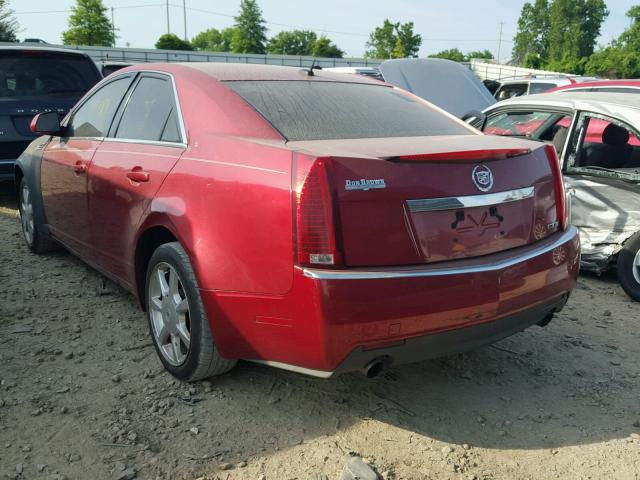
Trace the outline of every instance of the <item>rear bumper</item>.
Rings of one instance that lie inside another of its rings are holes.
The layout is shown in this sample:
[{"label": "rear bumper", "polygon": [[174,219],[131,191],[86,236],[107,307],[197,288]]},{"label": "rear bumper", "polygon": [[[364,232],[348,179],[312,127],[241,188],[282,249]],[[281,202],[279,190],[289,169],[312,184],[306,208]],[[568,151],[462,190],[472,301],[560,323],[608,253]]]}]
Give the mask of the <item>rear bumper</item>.
[{"label": "rear bumper", "polygon": [[358,347],[354,350],[332,371],[313,370],[276,362],[257,360],[257,362],[322,378],[328,378],[335,374],[352,371],[363,370],[374,362],[380,362],[386,366],[412,363],[464,352],[488,345],[519,332],[535,324],[548,321],[553,315],[564,307],[569,295],[567,292],[554,300],[513,315],[477,325],[402,340],[398,345],[367,350],[363,347]]},{"label": "rear bumper", "polygon": [[314,375],[326,377],[334,373],[360,369],[374,359],[383,358],[385,362],[397,364],[422,360],[463,351],[504,338],[544,319],[563,306],[577,280],[580,258],[579,241],[576,229],[571,227],[566,231],[527,247],[464,261],[443,262],[429,266],[387,269],[331,270],[294,268],[293,290],[283,297],[261,297],[206,291],[201,291],[216,342],[224,357],[249,359]]}]

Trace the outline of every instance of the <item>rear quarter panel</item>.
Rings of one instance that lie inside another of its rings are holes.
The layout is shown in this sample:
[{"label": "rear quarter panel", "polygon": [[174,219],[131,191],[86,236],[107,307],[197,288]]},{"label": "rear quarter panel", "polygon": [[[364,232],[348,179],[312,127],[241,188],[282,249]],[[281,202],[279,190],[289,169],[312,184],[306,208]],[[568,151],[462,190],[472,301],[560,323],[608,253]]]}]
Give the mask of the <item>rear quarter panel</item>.
[{"label": "rear quarter panel", "polygon": [[213,149],[193,148],[185,153],[166,180],[151,206],[151,213],[164,213],[169,217],[192,260],[201,288],[222,291],[282,295],[291,289],[293,270],[293,223],[291,203],[291,152],[260,144],[211,137]]},{"label": "rear quarter panel", "polygon": [[203,73],[178,65],[165,67],[174,75],[189,146],[165,180],[147,211],[138,235],[151,226],[164,225],[173,231],[189,254],[201,289],[264,295],[281,295],[290,290],[292,284],[293,256],[291,193],[291,152],[282,148],[284,142],[280,134],[250,106],[222,83]]}]

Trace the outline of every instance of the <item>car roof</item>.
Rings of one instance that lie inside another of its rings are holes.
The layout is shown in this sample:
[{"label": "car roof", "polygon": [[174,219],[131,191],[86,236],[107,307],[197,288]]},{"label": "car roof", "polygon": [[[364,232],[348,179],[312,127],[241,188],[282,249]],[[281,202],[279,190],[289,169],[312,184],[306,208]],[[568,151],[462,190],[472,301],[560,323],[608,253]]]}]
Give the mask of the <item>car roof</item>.
[{"label": "car roof", "polygon": [[130,69],[135,70],[141,70],[160,69],[171,72],[177,66],[198,71],[221,81],[316,81],[352,83],[378,85],[378,86],[386,84],[375,79],[356,75],[314,69],[312,76],[308,74],[308,69],[297,67],[255,64],[232,64],[212,62],[194,62],[190,63],[155,64],[137,65]]},{"label": "car roof", "polygon": [[633,93],[580,92],[572,92],[568,90],[561,95],[550,95],[546,93],[516,97],[502,101],[484,110],[484,113],[506,107],[519,106],[530,108],[554,108],[566,110],[583,110],[619,118],[640,127],[640,95]]},{"label": "car roof", "polygon": [[515,105],[543,105],[553,107],[577,109],[585,109],[585,107],[596,108],[606,105],[621,108],[640,109],[640,96],[633,93],[584,92],[572,92],[568,90],[562,95],[549,95],[545,93],[516,97],[504,100],[489,108],[495,108],[500,106]]},{"label": "car roof", "polygon": [[88,57],[87,53],[78,50],[72,49],[51,47],[45,46],[41,46],[37,44],[20,44],[16,45],[0,45],[0,51],[40,51],[73,55],[83,56]]},{"label": "car roof", "polygon": [[568,77],[542,77],[538,78],[534,77],[520,77],[516,78],[513,78],[498,80],[502,85],[506,85],[519,83],[536,82],[557,83],[560,81],[569,81]]},{"label": "car roof", "polygon": [[570,90],[576,88],[585,88],[601,86],[604,87],[618,87],[622,86],[635,87],[640,87],[640,79],[625,79],[623,80],[601,80],[591,81],[585,82],[562,86],[555,89],[545,93],[553,93],[561,91]]}]

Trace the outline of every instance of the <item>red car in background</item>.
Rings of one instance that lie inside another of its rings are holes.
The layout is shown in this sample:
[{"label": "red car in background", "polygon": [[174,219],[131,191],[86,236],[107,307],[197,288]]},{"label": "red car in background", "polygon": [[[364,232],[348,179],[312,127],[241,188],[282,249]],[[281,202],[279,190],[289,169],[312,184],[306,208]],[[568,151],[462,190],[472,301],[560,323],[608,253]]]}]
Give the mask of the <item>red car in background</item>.
[{"label": "red car in background", "polygon": [[616,93],[640,93],[640,80],[599,80],[580,83],[575,83],[554,88],[547,91],[546,93],[557,93],[565,91],[579,92],[593,92]]},{"label": "red car in background", "polygon": [[135,294],[147,313],[153,342],[164,366],[176,377],[190,382],[227,371],[240,358],[323,377],[360,368],[375,376],[383,367],[462,351],[503,338],[536,323],[545,325],[566,302],[578,276],[579,244],[575,228],[568,224],[563,183],[554,149],[529,141],[486,136],[415,96],[374,79],[286,67],[194,63],[130,67],[111,75],[86,95],[60,125],[52,114],[36,116],[31,129],[42,134],[19,159],[17,171],[25,243],[36,253],[59,243]]}]

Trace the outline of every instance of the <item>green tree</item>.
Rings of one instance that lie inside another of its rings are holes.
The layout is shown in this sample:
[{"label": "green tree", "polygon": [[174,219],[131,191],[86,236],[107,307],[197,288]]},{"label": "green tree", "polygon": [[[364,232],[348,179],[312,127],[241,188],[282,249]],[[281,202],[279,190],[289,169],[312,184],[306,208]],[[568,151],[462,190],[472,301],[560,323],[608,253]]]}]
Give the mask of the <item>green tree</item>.
[{"label": "green tree", "polygon": [[17,21],[13,15],[13,13],[8,7],[7,0],[0,0],[0,42],[17,42],[17,35],[19,28]]},{"label": "green tree", "polygon": [[609,13],[604,0],[554,0],[550,8],[549,51],[549,57],[548,68],[579,73],[587,59],[594,51],[596,41],[600,34],[601,25]]},{"label": "green tree", "polygon": [[343,51],[336,45],[326,36],[320,36],[316,41],[313,46],[312,55],[316,57],[335,58],[342,58],[345,52]]},{"label": "green tree", "polygon": [[[401,56],[395,55],[394,58],[403,58],[408,57],[417,58],[419,50],[422,43],[422,36],[414,33],[414,23],[412,22],[401,24],[396,24],[396,32],[397,38],[394,50],[398,47],[398,43],[402,45],[403,55]],[[398,51],[397,53],[402,53]]]},{"label": "green tree", "polygon": [[227,52],[231,51],[231,43],[235,30],[231,27],[230,27],[220,31],[214,28],[211,28],[197,34],[191,41],[191,45],[197,50],[220,52]]},{"label": "green tree", "polygon": [[247,53],[262,54],[266,53],[266,30],[265,21],[256,0],[241,0],[240,5],[240,12],[235,18],[234,32],[231,45],[233,53]]},{"label": "green tree", "polygon": [[619,37],[606,47],[601,49],[590,56],[585,66],[585,73],[591,75],[598,75],[613,78],[636,78],[640,77],[640,5],[631,7],[627,14],[631,21],[631,24]]},{"label": "green tree", "polygon": [[396,40],[394,48],[391,53],[391,58],[406,58],[407,56],[406,52],[405,47],[400,38],[396,38]]},{"label": "green tree", "polygon": [[62,33],[62,40],[65,45],[113,46],[115,42],[115,36],[113,32],[113,27],[106,14],[107,8],[103,5],[102,0],[76,0],[76,4],[72,9],[72,13],[68,21],[69,29]]},{"label": "green tree", "polygon": [[184,40],[180,38],[174,34],[168,33],[160,36],[158,40],[155,44],[156,49],[175,50],[184,50],[189,51],[193,50],[193,46],[189,42]]},{"label": "green tree", "polygon": [[435,54],[429,55],[430,58],[438,58],[450,60],[458,62],[462,62],[467,60],[467,57],[460,50],[456,48],[444,50]]},{"label": "green tree", "polygon": [[583,73],[589,56],[594,52],[596,41],[600,34],[601,25],[609,14],[604,0],[536,0],[532,3],[524,3],[518,23],[518,30],[514,40],[513,57],[519,65],[535,66],[572,73]]},{"label": "green tree", "polygon": [[317,36],[314,32],[305,30],[293,30],[291,31],[281,31],[267,42],[266,48],[268,53],[275,54],[302,55],[312,55],[314,46],[317,40]]},{"label": "green tree", "polygon": [[518,22],[518,28],[514,41],[513,58],[520,65],[524,65],[527,58],[531,58],[544,59],[545,62],[548,57],[550,20],[548,0],[535,0],[534,4],[527,2],[523,5]]},{"label": "green tree", "polygon": [[631,23],[630,27],[623,32],[615,42],[623,48],[633,50],[640,53],[640,5],[637,5],[630,8],[626,15],[630,19]]},{"label": "green tree", "polygon": [[367,50],[365,56],[372,58],[394,58],[417,57],[422,41],[421,35],[413,33],[414,25],[412,21],[404,24],[398,23],[392,23],[389,19],[385,19],[382,26],[376,27],[369,37],[369,39],[366,43]]},{"label": "green tree", "polygon": [[485,50],[481,51],[473,51],[469,52],[466,56],[467,60],[474,59],[472,58],[481,59],[493,59],[494,57],[492,53],[488,50]]}]

